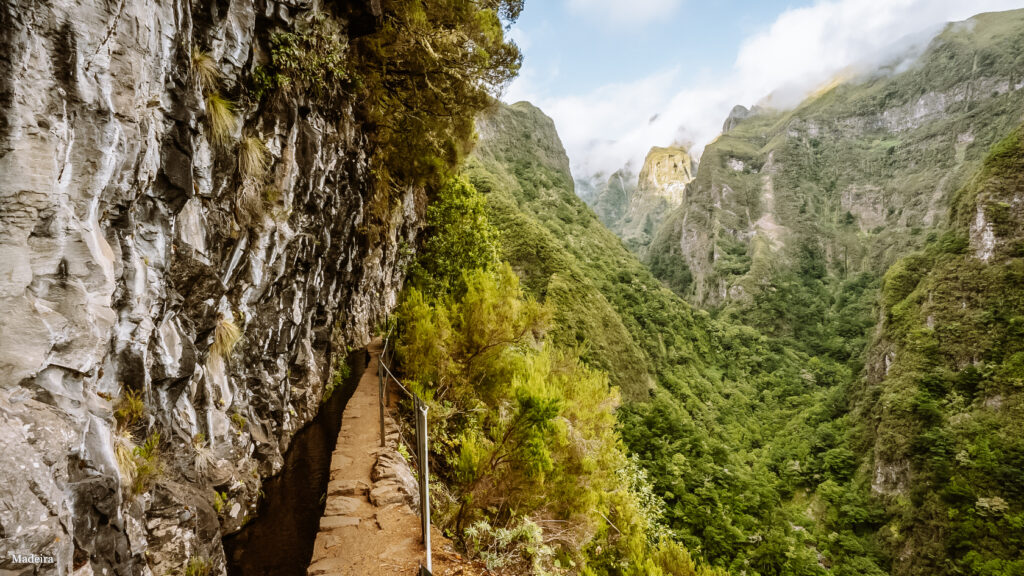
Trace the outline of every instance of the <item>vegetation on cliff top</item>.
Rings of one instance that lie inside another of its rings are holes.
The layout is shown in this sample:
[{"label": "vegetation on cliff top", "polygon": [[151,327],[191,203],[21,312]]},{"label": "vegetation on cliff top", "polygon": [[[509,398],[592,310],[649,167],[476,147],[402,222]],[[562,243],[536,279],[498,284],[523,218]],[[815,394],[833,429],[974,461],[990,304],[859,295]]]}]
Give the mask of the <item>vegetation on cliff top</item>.
[{"label": "vegetation on cliff top", "polygon": [[468,2],[383,0],[380,5],[381,14],[370,33],[347,39],[338,20],[325,11],[297,21],[292,27],[271,33],[268,61],[254,68],[249,94],[256,102],[284,94],[325,110],[340,113],[347,98],[355,96],[373,141],[372,165],[379,184],[385,189],[410,185],[427,185],[430,192],[438,188],[472,146],[474,116],[491,102],[492,97],[517,74],[522,59],[518,47],[504,36],[504,29],[520,15],[523,0],[480,0]]}]

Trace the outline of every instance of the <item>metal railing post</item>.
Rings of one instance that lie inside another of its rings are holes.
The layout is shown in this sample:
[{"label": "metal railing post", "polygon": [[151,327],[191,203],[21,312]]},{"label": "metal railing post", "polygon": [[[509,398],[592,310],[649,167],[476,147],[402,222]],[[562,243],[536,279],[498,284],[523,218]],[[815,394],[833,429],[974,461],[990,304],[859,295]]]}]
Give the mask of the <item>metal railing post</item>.
[{"label": "metal railing post", "polygon": [[427,419],[428,406],[417,397],[415,401],[417,411],[417,455],[420,467],[420,492],[421,524],[423,536],[423,542],[426,552],[426,567],[428,571],[432,571],[432,555],[430,533],[430,519],[429,486]]},{"label": "metal railing post", "polygon": [[379,414],[380,436],[380,447],[385,447],[385,440],[386,436],[385,427],[385,397],[384,374],[383,357],[386,346],[386,342],[378,357],[379,394]]}]

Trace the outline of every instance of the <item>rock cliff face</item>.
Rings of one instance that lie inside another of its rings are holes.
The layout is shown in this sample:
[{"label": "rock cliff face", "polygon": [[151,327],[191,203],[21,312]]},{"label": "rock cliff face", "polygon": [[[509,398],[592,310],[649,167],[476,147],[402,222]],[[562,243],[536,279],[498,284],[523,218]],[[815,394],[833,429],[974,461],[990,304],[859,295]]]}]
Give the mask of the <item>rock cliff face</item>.
[{"label": "rock cliff face", "polygon": [[686,185],[691,181],[696,170],[696,164],[685,149],[680,147],[652,147],[638,176],[628,166],[617,171],[604,181],[599,177],[576,181],[580,196],[595,212],[603,223],[620,237],[633,252],[643,255],[652,240],[654,232],[668,213],[682,203]]},{"label": "rock cliff face", "polygon": [[631,199],[636,192],[637,184],[637,175],[634,168],[627,166],[616,171],[609,176],[603,172],[589,177],[579,178],[575,180],[576,191],[580,198],[591,208],[604,225],[617,234],[621,231],[620,223],[625,216],[629,208]]},{"label": "rock cliff face", "polygon": [[[1020,319],[1024,317],[1024,179],[1024,127],[1019,127],[992,148],[981,169],[953,198],[948,227],[928,240],[923,249],[901,258],[886,274],[880,302],[880,321],[871,346],[867,348],[865,378],[854,390],[853,414],[872,423],[864,445],[872,495],[886,503],[893,540],[893,575],[949,574],[972,565],[1024,566],[1019,545],[1024,529],[1011,522],[1024,501],[1020,478],[1024,477],[1024,420],[1021,416],[1024,405]],[[976,525],[986,526],[983,544],[973,538]],[[983,455],[990,453],[1001,456],[987,461]],[[959,498],[945,497],[961,489]]]},{"label": "rock cliff face", "polygon": [[[237,107],[233,140],[244,134],[261,138],[269,151],[268,185],[257,210],[242,210],[236,153],[209,141],[204,100],[190,68],[194,46],[207,47],[230,94],[266,56],[269,28],[283,26],[315,7],[313,1],[227,0],[217,3],[101,1],[39,3],[15,0],[0,8],[0,312],[0,512],[0,568],[31,570],[11,563],[11,552],[52,556],[55,563],[43,569],[62,574],[168,574],[193,558],[209,559],[216,573],[223,566],[220,536],[237,529],[254,510],[262,479],[278,471],[292,434],[316,414],[338,350],[367,343],[373,326],[392,308],[419,228],[426,198],[415,188],[396,195],[375,191],[367,160],[367,137],[350,100],[327,116],[310,103],[283,98]],[[360,26],[373,25],[374,1],[334,5]],[[235,327],[242,333],[238,344],[224,346]]]}]

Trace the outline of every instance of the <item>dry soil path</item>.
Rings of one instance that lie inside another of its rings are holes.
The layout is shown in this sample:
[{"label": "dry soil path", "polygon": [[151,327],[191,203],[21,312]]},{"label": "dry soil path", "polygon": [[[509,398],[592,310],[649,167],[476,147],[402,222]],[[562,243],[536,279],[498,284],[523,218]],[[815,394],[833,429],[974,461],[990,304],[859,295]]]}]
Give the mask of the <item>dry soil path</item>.
[{"label": "dry soil path", "polygon": [[[316,540],[308,576],[405,576],[418,574],[419,566],[425,557],[418,514],[406,502],[398,502],[393,484],[372,482],[371,475],[379,457],[393,457],[397,434],[392,423],[388,435],[391,449],[380,449],[377,370],[381,343],[377,339],[368,346],[370,361],[344,411],[338,439],[332,458],[330,477],[325,511]],[[478,565],[467,562],[454,552],[451,542],[444,538],[436,528],[432,528],[433,574],[440,576],[470,575],[483,573]]]}]

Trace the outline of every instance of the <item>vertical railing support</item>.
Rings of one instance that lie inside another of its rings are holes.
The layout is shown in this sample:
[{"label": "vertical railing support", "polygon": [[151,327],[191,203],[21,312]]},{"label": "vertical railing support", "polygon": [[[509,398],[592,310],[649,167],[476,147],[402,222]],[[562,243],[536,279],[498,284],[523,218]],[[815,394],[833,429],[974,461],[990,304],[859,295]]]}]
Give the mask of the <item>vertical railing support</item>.
[{"label": "vertical railing support", "polygon": [[384,351],[385,345],[378,357],[379,396],[379,414],[380,436],[380,447],[385,447],[386,443],[385,418],[385,397],[384,374]]},{"label": "vertical railing support", "polygon": [[415,403],[417,410],[417,457],[420,469],[420,500],[422,536],[426,554],[426,567],[428,571],[432,571],[432,555],[430,533],[429,473],[428,462],[429,458],[428,445],[427,422],[428,406],[417,397]]}]

